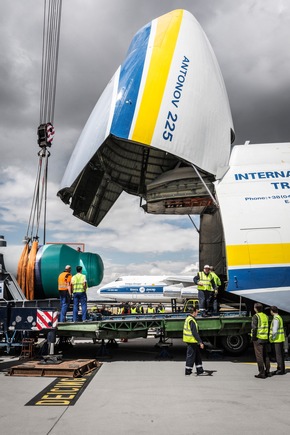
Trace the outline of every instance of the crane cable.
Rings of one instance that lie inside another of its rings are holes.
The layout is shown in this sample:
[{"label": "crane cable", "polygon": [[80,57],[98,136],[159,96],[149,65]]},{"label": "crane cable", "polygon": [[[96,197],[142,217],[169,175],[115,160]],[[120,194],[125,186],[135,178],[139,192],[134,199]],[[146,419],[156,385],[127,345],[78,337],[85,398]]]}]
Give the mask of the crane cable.
[{"label": "crane cable", "polygon": [[49,122],[53,124],[54,118],[54,112],[56,89],[56,83],[58,62],[59,46],[60,33],[61,15],[62,0],[45,0],[44,15],[43,40],[42,61],[41,90],[40,113],[40,124]]},{"label": "crane cable", "polygon": [[41,89],[40,108],[40,124],[37,131],[38,137],[38,144],[41,148],[38,153],[39,161],[32,203],[25,241],[25,246],[18,264],[17,280],[27,299],[31,300],[34,299],[34,271],[36,258],[38,247],[40,221],[43,213],[43,244],[46,244],[46,222],[47,188],[48,160],[50,153],[47,148],[51,146],[54,135],[54,129],[53,124],[56,89],[57,69],[59,48],[60,30],[62,0],[44,0],[44,17],[43,36],[42,59]]},{"label": "crane cable", "polygon": [[48,160],[50,153],[47,148],[51,146],[54,135],[54,127],[53,127],[58,61],[60,32],[61,16],[62,0],[44,0],[44,18],[43,35],[42,58],[41,88],[40,107],[40,124],[38,128],[38,143],[41,149],[38,153],[39,159],[38,169],[31,209],[27,230],[25,238],[28,243],[32,240],[39,240],[38,236],[41,217],[43,211],[43,241],[44,245],[46,241],[46,222],[47,190]]}]

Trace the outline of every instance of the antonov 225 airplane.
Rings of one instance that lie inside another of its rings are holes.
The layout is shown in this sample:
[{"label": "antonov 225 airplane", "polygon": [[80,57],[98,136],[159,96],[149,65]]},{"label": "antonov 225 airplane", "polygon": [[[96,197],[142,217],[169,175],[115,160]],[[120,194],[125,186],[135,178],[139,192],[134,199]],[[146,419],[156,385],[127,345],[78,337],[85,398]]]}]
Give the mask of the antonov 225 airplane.
[{"label": "antonov 225 airplane", "polygon": [[226,284],[227,295],[239,296],[290,311],[290,143],[234,144],[235,136],[229,101],[221,72],[212,48],[200,25],[189,12],[179,8],[151,21],[138,31],[131,42],[126,57],[111,79],[92,112],[73,152],[62,181],[58,196],[71,207],[75,216],[92,225],[98,226],[123,191],[140,197],[142,206],[146,213],[200,215],[199,242],[199,264],[211,263]]},{"label": "antonov 225 airplane", "polygon": [[98,289],[97,293],[100,298],[108,299],[120,302],[170,302],[173,298],[178,302],[188,298],[197,298],[197,290],[196,285],[193,284],[193,276],[123,276],[118,278],[114,281],[107,284]]}]

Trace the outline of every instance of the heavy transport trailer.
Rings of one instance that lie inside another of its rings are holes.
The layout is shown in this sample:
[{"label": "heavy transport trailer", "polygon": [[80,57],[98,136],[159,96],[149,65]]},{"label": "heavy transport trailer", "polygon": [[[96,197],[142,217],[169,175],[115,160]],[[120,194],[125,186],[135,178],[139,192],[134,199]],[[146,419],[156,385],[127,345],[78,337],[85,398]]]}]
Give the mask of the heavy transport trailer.
[{"label": "heavy transport trailer", "polygon": [[[184,312],[182,313],[148,314],[141,315],[103,316],[101,320],[84,322],[74,322],[58,323],[57,330],[57,336],[61,339],[69,339],[73,337],[80,338],[90,338],[95,342],[100,339],[104,345],[105,340],[111,341],[115,339],[123,339],[146,338],[153,332],[160,340],[160,342],[166,343],[168,339],[175,338],[182,338],[183,328],[185,319],[188,314]],[[248,316],[246,312],[235,312],[229,311],[216,316],[205,318],[197,316],[200,334],[204,341],[208,343],[213,348],[217,348],[221,347],[229,353],[237,355],[243,353],[248,347],[250,341],[251,321],[252,317]]]},{"label": "heavy transport trailer", "polygon": [[[112,315],[106,316],[93,313],[89,314],[90,320],[83,322],[73,322],[57,323],[57,319],[60,305],[58,299],[42,299],[44,300],[0,301],[0,348],[5,349],[8,354],[12,348],[18,348],[23,346],[23,339],[33,338],[36,344],[39,337],[43,337],[48,341],[54,342],[58,337],[60,342],[70,341],[73,337],[84,338],[91,338],[95,343],[98,339],[103,342],[118,339],[146,338],[153,333],[164,343],[170,338],[182,338],[183,325],[187,312],[178,312],[157,314],[127,315]],[[208,318],[203,318],[198,315],[198,321],[200,333],[204,340],[209,342],[215,347],[222,346],[226,351],[236,354],[242,353],[248,347],[251,324],[251,318],[246,311],[223,311],[219,315]]]},{"label": "heavy transport trailer", "polygon": [[[37,342],[39,337],[45,338],[50,344],[58,341],[60,345],[69,342],[74,338],[91,339],[95,343],[100,342],[104,347],[106,339],[110,343],[116,339],[125,339],[146,338],[153,334],[159,338],[159,343],[166,344],[171,339],[182,338],[184,322],[188,312],[173,313],[130,315],[118,315],[102,316],[97,320],[89,320],[85,322],[71,322],[57,323],[57,318],[59,307],[59,300],[49,300],[14,302],[0,302],[0,348],[5,348],[8,354],[12,348],[23,347],[23,340],[30,338]],[[239,355],[245,352],[249,345],[250,341],[251,322],[252,318],[246,311],[222,311],[219,315],[205,318],[198,315],[197,319],[200,334],[205,343],[212,349],[224,349],[228,354]],[[287,337],[290,331],[290,315],[283,315]],[[288,340],[286,346],[288,351]]]}]

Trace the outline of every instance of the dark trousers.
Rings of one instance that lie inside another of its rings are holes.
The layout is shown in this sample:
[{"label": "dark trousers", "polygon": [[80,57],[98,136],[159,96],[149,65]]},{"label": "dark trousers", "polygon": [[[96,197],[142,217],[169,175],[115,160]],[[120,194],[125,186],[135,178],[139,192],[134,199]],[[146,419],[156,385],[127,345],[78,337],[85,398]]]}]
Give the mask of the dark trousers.
[{"label": "dark trousers", "polygon": [[208,299],[207,304],[208,304],[207,308],[207,312],[214,313],[218,313],[219,309],[219,305],[218,301],[217,296],[214,291],[210,291],[207,293],[210,293]]},{"label": "dark trousers", "polygon": [[198,343],[187,343],[186,363],[186,369],[188,369],[192,370],[192,369],[195,363],[197,373],[201,371],[202,371],[202,362],[200,350],[199,345]]},{"label": "dark trousers", "polygon": [[285,372],[285,368],[284,351],[284,342],[280,342],[282,343],[274,343],[275,354],[277,363],[277,370],[282,370],[280,371]]},{"label": "dark trousers", "polygon": [[199,308],[202,311],[207,311],[210,307],[210,302],[213,295],[213,292],[205,290],[198,290]]},{"label": "dark trousers", "polygon": [[74,292],[73,295],[73,322],[78,321],[78,314],[79,304],[81,304],[82,314],[82,321],[85,321],[87,317],[87,297],[86,292]]},{"label": "dark trousers", "polygon": [[65,322],[66,320],[66,316],[70,303],[71,298],[69,293],[68,290],[61,290],[60,292],[59,290],[60,302],[60,314],[59,321],[61,322]]},{"label": "dark trousers", "polygon": [[270,372],[270,361],[267,348],[268,344],[267,342],[261,342],[258,340],[254,341],[253,340],[254,349],[259,372],[259,374],[265,375],[265,374]]},{"label": "dark trousers", "polygon": [[213,298],[213,311],[214,313],[218,313],[219,309],[219,304],[218,299],[216,294]]}]

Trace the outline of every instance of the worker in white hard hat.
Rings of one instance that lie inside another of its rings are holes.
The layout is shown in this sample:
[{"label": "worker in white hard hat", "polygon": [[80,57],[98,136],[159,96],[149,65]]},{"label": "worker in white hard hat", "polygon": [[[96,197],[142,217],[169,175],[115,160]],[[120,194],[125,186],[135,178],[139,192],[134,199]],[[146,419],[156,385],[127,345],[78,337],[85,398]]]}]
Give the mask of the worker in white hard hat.
[{"label": "worker in white hard hat", "polygon": [[198,274],[194,277],[193,281],[197,286],[198,291],[199,307],[200,312],[203,317],[207,317],[210,315],[209,312],[210,307],[209,304],[212,293],[212,289],[216,289],[216,285],[210,270],[210,266],[206,264],[203,269],[203,271],[198,272]]}]

